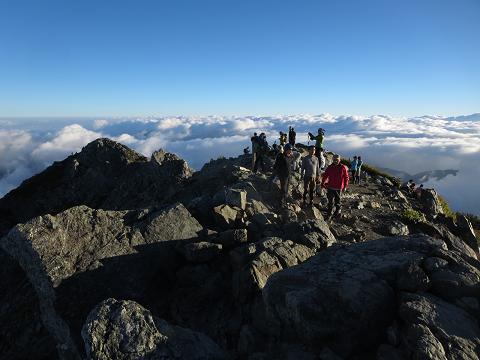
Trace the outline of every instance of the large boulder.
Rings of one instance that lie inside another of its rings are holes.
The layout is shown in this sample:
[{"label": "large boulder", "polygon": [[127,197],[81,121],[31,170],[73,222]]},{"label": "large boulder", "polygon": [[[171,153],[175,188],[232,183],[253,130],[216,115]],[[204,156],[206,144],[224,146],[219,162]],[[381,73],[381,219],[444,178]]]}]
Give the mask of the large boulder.
[{"label": "large boulder", "polygon": [[91,209],[85,206],[74,207],[55,216],[49,215],[37,217],[26,223],[17,225],[0,242],[1,247],[20,264],[34,288],[39,300],[43,324],[55,340],[62,358],[80,357],[75,344],[87,312],[97,303],[103,299],[112,296],[134,299],[142,299],[153,277],[161,270],[165,273],[174,272],[178,263],[174,243],[195,238],[202,227],[180,203],[169,207],[154,211],[108,211]]},{"label": "large boulder", "polygon": [[[445,242],[424,236],[411,236],[409,237],[385,238],[379,240],[355,244],[345,247],[333,246],[297,266],[276,273],[270,276],[262,292],[267,312],[269,316],[272,335],[282,342],[298,343],[318,354],[325,346],[346,359],[354,354],[371,357],[382,342],[389,326],[400,318],[408,322],[405,326],[416,325],[413,321],[399,315],[396,299],[404,292],[423,294],[430,290],[444,297],[443,302],[453,301],[446,292],[438,289],[437,281],[433,275],[439,268],[429,261],[430,266],[426,267],[425,262],[432,257],[438,257],[449,264],[453,253],[460,268],[452,263],[450,270],[461,272],[465,270],[471,274],[455,280],[462,283],[457,284],[456,296],[479,297],[473,294],[480,287],[480,264],[453,249],[448,250]],[[465,343],[468,354],[474,354],[479,349],[477,343],[471,339],[480,337],[475,318],[465,311],[458,309],[462,315],[458,317],[459,322],[468,317],[469,333],[452,330],[452,335],[457,336],[456,344]],[[417,333],[415,340],[420,344],[422,333]]]},{"label": "large boulder", "polygon": [[111,298],[102,302],[91,311],[83,327],[82,332],[87,358],[93,360],[152,360],[162,359],[166,360],[183,359],[226,359],[227,355],[207,336],[201,333],[170,324],[164,320],[154,317],[151,313],[136,302],[123,300],[119,301]]},{"label": "large boulder", "polygon": [[435,217],[439,214],[443,214],[443,210],[439,197],[437,193],[434,189],[424,189],[422,192],[421,201],[423,204],[424,212],[432,217]]}]

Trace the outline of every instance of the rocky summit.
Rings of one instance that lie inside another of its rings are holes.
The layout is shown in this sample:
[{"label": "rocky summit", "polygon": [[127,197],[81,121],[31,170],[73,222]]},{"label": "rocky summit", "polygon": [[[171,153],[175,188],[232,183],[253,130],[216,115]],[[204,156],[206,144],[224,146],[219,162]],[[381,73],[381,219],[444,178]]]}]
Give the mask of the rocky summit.
[{"label": "rocky summit", "polygon": [[[426,189],[419,200],[400,188],[390,177],[368,170],[361,185],[351,185],[343,196],[343,216],[325,221],[326,197],[318,196],[312,206],[302,206],[303,182],[299,173],[293,172],[287,205],[280,206],[280,191],[270,172],[254,174],[249,170],[252,160],[248,154],[236,158],[212,160],[196,173],[178,156],[159,150],[149,159],[110,139],[99,139],[23,183],[0,200],[0,359],[249,359],[393,360],[410,359],[480,359],[480,269],[478,240],[468,218],[446,214],[439,195],[432,189]],[[267,159],[267,170],[271,169],[272,159]],[[298,149],[304,155],[306,150],[299,144]],[[327,164],[334,154],[327,153]]]}]

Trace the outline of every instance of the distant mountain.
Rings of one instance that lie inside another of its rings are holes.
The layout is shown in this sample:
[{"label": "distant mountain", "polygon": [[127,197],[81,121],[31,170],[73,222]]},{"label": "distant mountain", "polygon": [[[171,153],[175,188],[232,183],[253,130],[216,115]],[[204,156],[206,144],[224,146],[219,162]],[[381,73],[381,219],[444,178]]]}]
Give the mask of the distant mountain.
[{"label": "distant mountain", "polygon": [[446,118],[446,120],[453,121],[480,121],[480,113],[473,113],[475,114],[467,115],[463,115],[454,117],[450,117]]},{"label": "distant mountain", "polygon": [[399,178],[404,181],[412,180],[416,183],[422,183],[426,182],[430,180],[434,180],[438,181],[443,179],[449,175],[456,176],[459,170],[450,169],[442,170],[434,170],[424,171],[413,175],[406,172],[400,170],[396,170],[388,168],[380,168],[381,170],[394,176]]}]

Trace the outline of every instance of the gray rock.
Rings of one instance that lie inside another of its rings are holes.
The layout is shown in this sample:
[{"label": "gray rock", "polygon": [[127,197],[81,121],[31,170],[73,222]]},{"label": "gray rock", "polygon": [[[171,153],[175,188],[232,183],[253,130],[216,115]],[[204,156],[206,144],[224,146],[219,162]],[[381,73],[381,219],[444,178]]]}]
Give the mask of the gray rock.
[{"label": "gray rock", "polygon": [[429,215],[433,217],[435,217],[439,214],[443,214],[443,210],[437,193],[434,189],[424,189],[422,193],[421,202],[423,203],[424,211]]},{"label": "gray rock", "polygon": [[135,302],[123,300],[107,299],[101,303],[91,311],[81,332],[85,343],[85,348],[88,359],[97,360],[106,360],[117,359],[121,360],[200,359],[226,359],[227,355],[208,337],[201,333],[177,326],[173,326],[161,319],[152,316],[150,312]]},{"label": "gray rock", "polygon": [[246,229],[231,229],[220,233],[214,241],[215,242],[222,245],[222,247],[227,248],[231,248],[242,244],[248,242],[248,235]]},{"label": "gray rock", "polygon": [[479,243],[474,231],[472,225],[468,219],[463,215],[457,216],[457,221],[460,234],[461,237],[473,251],[477,254],[477,259],[480,259],[480,254]]},{"label": "gray rock", "polygon": [[[1,247],[20,264],[34,288],[39,300],[43,324],[55,340],[63,358],[80,356],[71,337],[79,335],[70,331],[67,318],[79,318],[101,299],[113,295],[135,298],[145,291],[150,274],[156,272],[161,267],[175,266],[174,248],[169,246],[169,242],[195,238],[202,227],[180,203],[157,211],[111,211],[95,210],[84,206],[74,207],[55,216],[48,215],[37,217],[26,223],[17,225],[0,242]],[[166,243],[160,255],[157,249],[162,243]],[[160,261],[159,255],[166,257]]]},{"label": "gray rock", "polygon": [[[271,324],[272,335],[277,336],[283,341],[293,342],[298,341],[306,345],[308,349],[314,349],[320,344],[327,346],[342,357],[348,357],[359,349],[377,345],[383,337],[387,328],[395,319],[395,293],[404,290],[425,292],[428,288],[428,277],[422,269],[423,260],[436,251],[445,251],[446,246],[443,242],[424,236],[409,236],[411,237],[387,238],[341,247],[330,247],[299,265],[276,273],[270,276],[262,291],[264,301]],[[468,341],[478,341],[480,334],[471,321],[466,318],[469,329]],[[402,319],[407,322],[412,322],[413,317]],[[463,332],[459,331],[456,336],[463,337]],[[453,250],[458,257],[461,262],[461,256]]]},{"label": "gray rock", "polygon": [[222,245],[206,242],[197,242],[193,243],[185,244],[184,250],[185,258],[189,261],[198,263],[211,261],[220,253],[222,249]]},{"label": "gray rock", "polygon": [[399,221],[395,220],[397,221],[393,221],[388,227],[388,233],[391,235],[408,235],[409,233],[409,231],[408,226]]},{"label": "gray rock", "polygon": [[246,209],[247,197],[247,193],[245,190],[235,189],[230,189],[227,191],[226,198],[226,204],[235,207],[245,210]]},{"label": "gray rock", "polygon": [[477,320],[463,310],[432,295],[424,294],[410,294],[404,293],[400,299],[401,303],[399,311],[400,318],[410,326],[406,329],[408,351],[414,352],[413,358],[454,359],[479,359],[480,339],[480,330]]},{"label": "gray rock", "polygon": [[239,214],[238,210],[227,205],[220,205],[213,208],[213,214],[217,224],[222,228],[227,229],[231,228],[235,225],[237,218]]}]

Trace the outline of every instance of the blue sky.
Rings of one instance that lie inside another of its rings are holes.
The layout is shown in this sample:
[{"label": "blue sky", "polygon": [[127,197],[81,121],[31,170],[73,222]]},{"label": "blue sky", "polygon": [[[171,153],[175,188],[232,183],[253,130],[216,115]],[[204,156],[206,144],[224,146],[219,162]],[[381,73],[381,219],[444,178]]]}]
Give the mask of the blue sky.
[{"label": "blue sky", "polygon": [[429,0],[267,1],[257,0],[228,1],[146,1],[0,0],[0,116],[89,116],[249,114],[307,113],[415,115],[430,114],[453,115],[478,112],[480,100],[480,0]]}]

